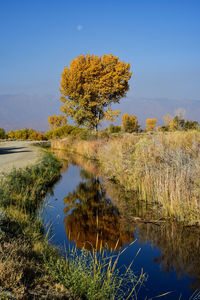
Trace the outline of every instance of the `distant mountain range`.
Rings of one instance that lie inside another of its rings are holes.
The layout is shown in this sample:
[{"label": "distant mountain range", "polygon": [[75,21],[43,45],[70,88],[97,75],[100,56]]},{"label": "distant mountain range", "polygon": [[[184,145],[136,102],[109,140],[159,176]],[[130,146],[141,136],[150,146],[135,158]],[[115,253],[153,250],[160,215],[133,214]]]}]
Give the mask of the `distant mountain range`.
[{"label": "distant mountain range", "polygon": [[[60,105],[59,96],[51,95],[35,95],[18,94],[14,95],[0,95],[0,128],[5,128],[7,132],[12,129],[33,128],[37,130],[44,131],[48,129],[48,116],[60,113]],[[136,115],[138,118],[140,123],[144,126],[146,118],[157,118],[160,124],[162,124],[162,119],[166,112],[173,115],[173,111],[178,108],[184,108],[186,111],[186,118],[190,120],[195,120],[200,122],[200,100],[189,100],[191,99],[178,100],[159,98],[161,99],[133,98],[128,97],[121,100],[120,104],[114,105],[113,109],[120,109],[122,113],[127,112]],[[120,124],[120,118],[117,123]]]},{"label": "distant mountain range", "polygon": [[60,103],[59,98],[51,95],[39,96],[41,95],[34,95],[18,94],[16,95],[0,95],[0,127],[5,128],[7,132],[12,129],[21,129],[25,127],[29,128],[33,128],[37,130],[45,131],[48,127],[48,116],[60,113]]},{"label": "distant mountain range", "polygon": [[146,118],[154,118],[158,119],[159,126],[163,124],[163,116],[167,113],[174,117],[174,111],[179,108],[184,108],[186,112],[185,118],[189,120],[194,120],[200,122],[200,99],[198,100],[185,99],[181,100],[164,98],[157,99],[147,98],[131,98],[127,97],[121,101],[121,113],[127,112],[136,115],[138,118],[140,123],[144,126]]}]

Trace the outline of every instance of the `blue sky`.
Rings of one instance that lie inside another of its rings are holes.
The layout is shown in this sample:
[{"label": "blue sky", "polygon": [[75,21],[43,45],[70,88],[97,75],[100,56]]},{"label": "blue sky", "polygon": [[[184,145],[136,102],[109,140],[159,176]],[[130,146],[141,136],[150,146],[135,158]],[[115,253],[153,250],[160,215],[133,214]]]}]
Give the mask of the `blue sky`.
[{"label": "blue sky", "polygon": [[132,113],[134,113],[134,99],[172,99],[180,101],[200,100],[200,0],[109,0],[78,1],[58,0],[0,0],[0,95],[14,95],[18,94],[37,95],[51,95],[59,97],[59,83],[63,67],[69,64],[72,59],[81,54],[88,53],[100,55],[110,53],[119,56],[121,60],[131,63],[133,74],[130,84],[129,100],[133,98]]}]

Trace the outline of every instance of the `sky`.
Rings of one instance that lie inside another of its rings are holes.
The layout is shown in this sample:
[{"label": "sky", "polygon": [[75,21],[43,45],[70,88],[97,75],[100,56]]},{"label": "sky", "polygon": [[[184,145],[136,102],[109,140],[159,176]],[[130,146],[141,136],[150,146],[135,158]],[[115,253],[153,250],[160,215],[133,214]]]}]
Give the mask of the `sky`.
[{"label": "sky", "polygon": [[[100,55],[112,53],[126,62],[130,62],[133,73],[127,98],[121,100],[117,108],[123,112],[127,111],[133,114],[138,113],[142,123],[145,116],[161,118],[164,112],[173,113],[173,109],[180,107],[186,107],[190,118],[198,118],[200,110],[200,0],[90,0],[0,0],[0,127],[24,126],[23,119],[23,115],[29,113],[30,124],[34,123],[38,129],[46,129],[48,114],[59,113],[60,109],[59,92],[61,74],[65,65],[69,65],[71,60],[79,55],[88,53]],[[15,113],[16,121],[12,123],[11,111]],[[32,115],[29,110],[29,103],[34,111]],[[24,122],[29,122],[25,117]]]}]

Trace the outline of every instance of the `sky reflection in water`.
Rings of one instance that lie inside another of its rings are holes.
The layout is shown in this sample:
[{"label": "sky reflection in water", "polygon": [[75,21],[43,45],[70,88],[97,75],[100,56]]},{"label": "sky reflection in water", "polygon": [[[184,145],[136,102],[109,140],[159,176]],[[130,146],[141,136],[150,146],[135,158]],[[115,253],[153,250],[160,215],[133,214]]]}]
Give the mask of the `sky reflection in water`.
[{"label": "sky reflection in water", "polygon": [[[62,177],[55,185],[52,192],[47,195],[43,215],[44,219],[44,223],[48,225],[52,222],[52,243],[59,246],[64,250],[64,244],[67,250],[69,243],[75,245],[79,248],[84,247],[89,250],[96,246],[97,232],[99,237],[98,249],[101,245],[109,249],[121,250],[131,242],[136,241],[121,255],[119,263],[119,267],[124,265],[128,266],[131,262],[135,258],[133,267],[136,273],[140,273],[141,267],[149,275],[148,280],[138,296],[144,300],[145,296],[152,297],[165,292],[172,291],[174,292],[163,299],[178,299],[182,293],[182,299],[189,299],[193,292],[200,287],[200,237],[198,229],[192,229],[178,225],[173,223],[159,226],[151,224],[136,224],[129,221],[128,216],[131,212],[134,216],[148,216],[153,213],[148,208],[142,207],[135,201],[130,205],[126,195],[119,191],[119,187],[115,186],[103,181],[98,175],[98,170],[94,164],[88,163],[84,165],[84,169],[76,164],[80,164],[80,157],[69,163],[65,161]],[[114,203],[120,202],[120,198],[124,196],[126,206],[116,206]],[[140,247],[141,252],[134,258]]]}]

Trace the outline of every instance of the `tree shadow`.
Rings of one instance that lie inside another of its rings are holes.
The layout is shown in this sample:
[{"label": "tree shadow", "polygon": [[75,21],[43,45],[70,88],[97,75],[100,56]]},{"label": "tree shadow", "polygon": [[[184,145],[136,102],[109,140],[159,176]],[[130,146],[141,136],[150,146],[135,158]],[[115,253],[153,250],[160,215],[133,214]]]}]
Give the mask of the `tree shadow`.
[{"label": "tree shadow", "polygon": [[6,148],[0,148],[0,155],[11,154],[16,153],[31,152],[31,150],[21,150],[23,149],[27,149],[24,147],[8,147]]}]

